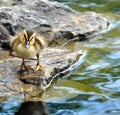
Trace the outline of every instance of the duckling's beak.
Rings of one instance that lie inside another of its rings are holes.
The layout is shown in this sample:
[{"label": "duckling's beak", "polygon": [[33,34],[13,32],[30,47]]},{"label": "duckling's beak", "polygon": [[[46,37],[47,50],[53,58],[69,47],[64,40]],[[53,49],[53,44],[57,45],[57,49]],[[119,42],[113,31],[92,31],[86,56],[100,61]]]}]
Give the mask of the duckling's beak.
[{"label": "duckling's beak", "polygon": [[25,44],[25,48],[29,48],[30,46],[30,41],[26,41]]}]

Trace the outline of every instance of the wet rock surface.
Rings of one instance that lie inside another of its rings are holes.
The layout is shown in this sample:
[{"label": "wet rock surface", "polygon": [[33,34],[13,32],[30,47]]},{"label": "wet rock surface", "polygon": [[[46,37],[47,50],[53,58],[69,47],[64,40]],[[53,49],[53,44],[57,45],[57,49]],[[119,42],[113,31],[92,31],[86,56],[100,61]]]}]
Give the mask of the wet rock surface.
[{"label": "wet rock surface", "polygon": [[[50,40],[52,42],[55,40],[59,40],[63,38],[68,39],[66,40],[71,39],[77,37],[80,39],[78,40],[83,40],[87,39],[87,35],[92,35],[90,34],[98,33],[103,30],[107,29],[108,24],[107,20],[102,17],[94,12],[86,12],[82,13],[75,11],[67,6],[61,4],[56,2],[52,2],[45,0],[23,0],[19,1],[15,0],[17,1],[12,1],[12,3],[8,5],[9,4],[3,3],[7,5],[4,7],[0,7],[0,24],[7,29],[5,30],[7,31],[0,30],[0,48],[1,46],[0,53],[0,95],[5,95],[17,93],[27,93],[31,95],[35,95],[39,93],[48,87],[49,87],[53,80],[57,78],[62,77],[70,72],[77,65],[73,65],[76,63],[78,64],[85,52],[83,50],[77,51],[72,51],[60,49],[50,48],[46,48],[40,53],[42,54],[40,60],[41,64],[45,67],[43,71],[35,71],[32,69],[28,69],[23,71],[19,71],[19,66],[21,65],[21,61],[22,61],[19,57],[15,57],[9,56],[9,51],[2,50],[5,49],[10,49],[9,44],[9,42],[13,35],[26,28],[29,29],[36,31],[40,34],[43,35],[46,41]],[[36,64],[36,59],[32,59],[30,60],[26,60],[26,63],[31,67]]]},{"label": "wet rock surface", "polygon": [[[3,95],[7,93],[20,93],[25,92],[34,95],[33,91],[39,93],[48,87],[55,77],[56,78],[62,77],[67,74],[71,71],[71,69],[67,69],[71,67],[72,63],[73,64],[76,62],[80,61],[80,57],[85,53],[81,50],[82,51],[73,52],[66,50],[56,49],[46,48],[41,52],[41,56],[40,61],[42,65],[43,67],[44,65],[44,70],[42,71],[35,71],[31,69],[28,69],[21,72],[19,71],[19,67],[21,64],[21,59],[17,57],[6,56],[6,60],[5,58],[0,61],[0,87],[1,85],[0,95]],[[34,59],[30,59],[32,60],[26,60],[26,64],[30,66],[31,67],[36,64],[36,60]]]}]

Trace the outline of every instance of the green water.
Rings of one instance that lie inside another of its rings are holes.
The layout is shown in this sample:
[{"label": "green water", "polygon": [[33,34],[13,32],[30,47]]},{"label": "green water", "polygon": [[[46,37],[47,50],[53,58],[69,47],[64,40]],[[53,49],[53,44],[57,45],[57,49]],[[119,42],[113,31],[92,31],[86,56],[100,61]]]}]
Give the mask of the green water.
[{"label": "green water", "polygon": [[[46,109],[47,107],[51,115],[120,115],[120,1],[118,0],[57,0],[57,1],[62,3],[68,5],[76,10],[81,11],[94,11],[101,14],[102,15],[108,19],[111,24],[108,31],[103,35],[98,36],[95,40],[92,40],[88,42],[79,42],[71,43],[66,46],[75,50],[79,50],[82,49],[87,50],[86,55],[84,56],[82,64],[74,70],[69,75],[64,77],[63,79],[59,79],[57,83],[51,88],[43,93],[42,97],[38,97],[38,99],[41,99],[46,101]],[[19,109],[21,102],[21,100],[17,97],[15,98],[11,98],[6,101],[4,101],[4,103],[0,105],[0,111],[1,111],[0,115],[13,115],[15,111]]]},{"label": "green water", "polygon": [[82,64],[77,68],[69,75],[67,76],[57,84],[54,88],[55,90],[59,88],[60,92],[55,95],[57,98],[57,94],[62,95],[65,99],[68,95],[68,97],[73,96],[73,98],[69,99],[66,101],[58,101],[54,102],[49,105],[51,113],[55,115],[119,115],[120,113],[120,1],[118,0],[58,0],[58,1],[70,6],[75,9],[81,12],[82,11],[94,11],[101,14],[102,15],[108,19],[111,24],[109,28],[109,31],[104,34],[97,37],[96,36],[96,40],[92,40],[88,42],[75,43],[71,43],[75,50],[78,50],[83,49],[87,50],[87,53]]}]

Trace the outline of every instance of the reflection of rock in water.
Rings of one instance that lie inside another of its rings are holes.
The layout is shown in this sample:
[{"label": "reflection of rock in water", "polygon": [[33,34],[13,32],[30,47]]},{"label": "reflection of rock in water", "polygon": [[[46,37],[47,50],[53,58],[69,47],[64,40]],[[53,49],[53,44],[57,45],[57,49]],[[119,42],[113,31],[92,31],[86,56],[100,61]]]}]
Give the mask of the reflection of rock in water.
[{"label": "reflection of rock in water", "polygon": [[37,102],[29,101],[31,102],[26,102],[22,103],[22,104],[19,110],[17,110],[19,111],[14,114],[16,115],[48,115],[48,111],[46,106],[45,103],[41,102]]}]

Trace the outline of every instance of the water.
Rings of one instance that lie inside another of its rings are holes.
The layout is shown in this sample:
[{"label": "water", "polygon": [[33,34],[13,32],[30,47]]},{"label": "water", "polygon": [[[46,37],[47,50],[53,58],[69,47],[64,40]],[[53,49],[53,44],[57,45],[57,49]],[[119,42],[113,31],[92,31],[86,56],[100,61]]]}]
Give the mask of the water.
[{"label": "water", "polygon": [[[47,108],[50,114],[51,115],[119,115],[120,113],[120,4],[119,0],[64,0],[56,0],[62,3],[70,6],[75,9],[79,11],[94,11],[101,14],[102,15],[108,19],[111,24],[108,32],[102,35],[96,37],[96,39],[88,42],[75,42],[69,43],[66,47],[66,48],[72,46],[71,48],[75,50],[85,49],[87,52],[85,56],[84,55],[83,63],[73,71],[69,75],[64,77],[63,79],[59,79],[57,83],[51,88],[43,93],[43,95],[36,98],[35,100],[44,100],[46,101],[45,106],[42,106],[42,108]],[[0,115],[12,115],[17,111],[20,109],[21,101],[22,96],[20,97],[13,97],[9,99],[4,98],[1,102],[0,107],[0,111],[1,111]],[[37,103],[39,102],[34,102],[35,105],[37,109],[37,107],[41,107],[41,103],[43,103],[44,102]],[[29,104],[30,108],[33,105]]]},{"label": "water", "polygon": [[79,11],[94,11],[101,14],[102,15],[108,19],[111,24],[109,28],[109,31],[103,35],[98,36],[96,39],[88,42],[81,42],[73,43],[75,47],[74,48],[75,50],[84,49],[88,51],[83,63],[69,75],[64,78],[61,85],[59,83],[54,87],[57,87],[57,89],[62,90],[62,96],[66,96],[71,97],[74,95],[74,97],[69,99],[66,101],[60,101],[54,102],[51,104],[53,108],[49,110],[55,110],[51,114],[58,115],[68,115],[66,114],[73,115],[119,115],[120,113],[120,59],[120,8],[120,4],[119,0],[113,0],[115,1],[109,0],[59,0],[59,2],[63,2],[62,3],[70,6],[75,9]]}]

